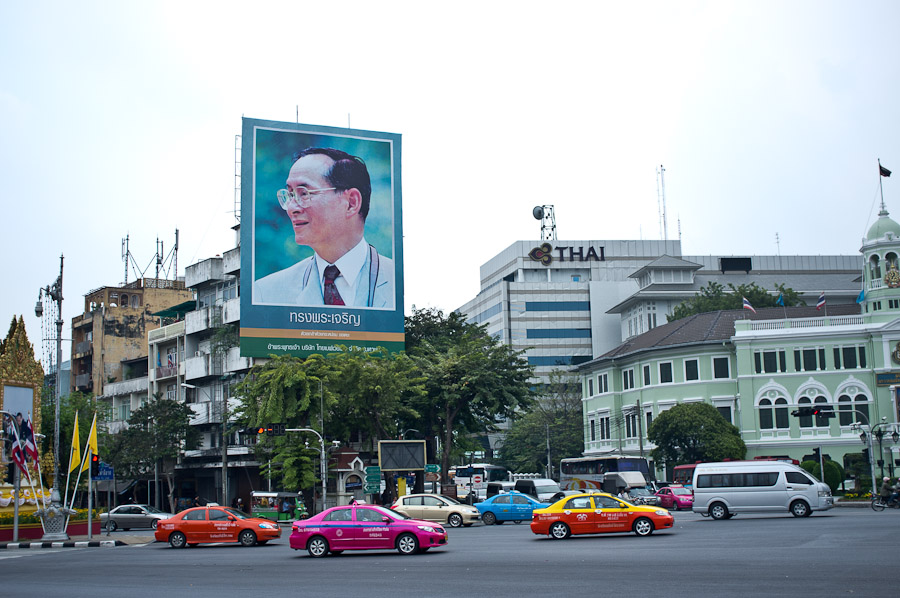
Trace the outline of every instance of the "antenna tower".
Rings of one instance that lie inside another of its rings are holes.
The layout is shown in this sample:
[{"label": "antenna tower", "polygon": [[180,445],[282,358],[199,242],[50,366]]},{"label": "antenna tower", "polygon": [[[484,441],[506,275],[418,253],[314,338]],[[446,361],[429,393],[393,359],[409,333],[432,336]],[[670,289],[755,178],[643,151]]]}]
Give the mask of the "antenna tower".
[{"label": "antenna tower", "polygon": [[541,240],[557,240],[557,234],[554,210],[554,206],[550,205],[544,205],[533,207],[533,217],[538,220],[541,220]]},{"label": "antenna tower", "polygon": [[666,211],[665,188],[664,178],[665,168],[661,164],[657,170],[658,211],[659,209],[660,231],[660,235],[664,241],[668,241],[667,230],[667,218]]},{"label": "antenna tower", "polygon": [[177,254],[179,247],[179,232],[177,228],[175,231],[175,244],[168,254],[164,254],[164,245],[162,241],[157,238],[156,243],[156,252],[151,261],[147,266],[142,269],[136,260],[129,247],[130,235],[127,235],[122,241],[122,258],[125,263],[125,279],[123,284],[128,284],[128,270],[130,265],[137,279],[144,278],[145,274],[149,269],[152,263],[155,268],[155,278],[159,280],[162,273],[164,280],[168,280],[171,274],[171,280],[177,280]]}]

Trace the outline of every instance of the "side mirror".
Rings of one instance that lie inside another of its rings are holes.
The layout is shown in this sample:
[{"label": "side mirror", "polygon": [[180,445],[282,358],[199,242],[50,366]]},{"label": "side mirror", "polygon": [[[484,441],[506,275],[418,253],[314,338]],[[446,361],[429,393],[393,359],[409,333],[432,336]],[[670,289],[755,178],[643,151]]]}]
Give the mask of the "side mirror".
[{"label": "side mirror", "polygon": [[392,519],[386,516],[383,516],[382,518],[382,522],[386,524],[391,523]]},{"label": "side mirror", "polygon": [[228,518],[229,521],[236,521],[236,519],[233,515],[229,515]]}]

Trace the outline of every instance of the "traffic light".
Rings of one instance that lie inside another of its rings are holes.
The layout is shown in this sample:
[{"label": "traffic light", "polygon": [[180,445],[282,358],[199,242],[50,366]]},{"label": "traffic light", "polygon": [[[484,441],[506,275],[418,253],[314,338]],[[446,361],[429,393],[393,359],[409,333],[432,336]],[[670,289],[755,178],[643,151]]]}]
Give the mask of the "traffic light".
[{"label": "traffic light", "polygon": [[869,449],[865,447],[862,451],[863,459],[866,464],[870,464],[870,460]]},{"label": "traffic light", "polygon": [[796,417],[806,417],[811,416],[817,411],[812,407],[800,407],[792,412],[792,415]]},{"label": "traffic light", "polygon": [[275,424],[273,423],[269,423],[264,427],[266,428],[263,428],[267,436],[275,436]]},{"label": "traffic light", "polygon": [[836,417],[832,405],[822,405],[820,406],[808,406],[800,407],[792,412],[791,414],[796,417],[809,417],[815,415],[821,418],[828,419]]},{"label": "traffic light", "polygon": [[90,468],[91,478],[95,478],[99,476],[100,470],[100,460],[99,455],[91,453],[90,459],[91,463]]},{"label": "traffic light", "polygon": [[274,436],[282,436],[286,435],[286,423],[273,423],[272,426],[274,430]]}]

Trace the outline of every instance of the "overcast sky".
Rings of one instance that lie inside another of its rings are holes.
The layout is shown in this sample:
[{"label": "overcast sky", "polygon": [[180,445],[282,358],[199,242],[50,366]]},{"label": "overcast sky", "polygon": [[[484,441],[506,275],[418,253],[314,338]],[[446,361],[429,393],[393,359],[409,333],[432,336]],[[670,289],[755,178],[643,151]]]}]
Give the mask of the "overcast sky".
[{"label": "overcast sky", "polygon": [[455,309],[478,293],[480,265],[517,239],[539,239],[541,226],[530,214],[536,204],[554,204],[560,240],[661,239],[656,172],[664,164],[669,239],[681,237],[683,254],[777,254],[784,254],[855,254],[879,207],[877,159],[898,174],[883,181],[886,206],[900,220],[900,2],[810,2],[337,2],[54,2],[35,0],[0,3],[0,196],[3,205],[1,335],[13,315],[25,314],[28,335],[40,356],[41,326],[33,311],[39,288],[54,282],[64,253],[64,339],[89,290],[124,281],[121,241],[128,234],[132,253],[150,277],[158,237],[169,254],[179,228],[178,276],[187,265],[234,248],[235,144],[243,116],[402,134],[406,306]]}]

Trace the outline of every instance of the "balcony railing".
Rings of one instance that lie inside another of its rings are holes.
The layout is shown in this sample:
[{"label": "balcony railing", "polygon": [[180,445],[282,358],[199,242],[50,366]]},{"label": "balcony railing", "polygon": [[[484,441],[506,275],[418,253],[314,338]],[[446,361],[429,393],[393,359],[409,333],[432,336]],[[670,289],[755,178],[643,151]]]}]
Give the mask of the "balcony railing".
[{"label": "balcony railing", "polygon": [[76,389],[77,388],[89,387],[91,383],[91,374],[87,373],[88,374],[80,374],[76,375],[75,380]]},{"label": "balcony railing", "polygon": [[177,375],[178,370],[177,366],[165,367],[156,367],[156,376],[157,380],[165,378],[173,377]]},{"label": "balcony railing", "polygon": [[81,341],[83,342],[76,343],[74,351],[76,355],[90,353],[92,348],[92,341]]}]

